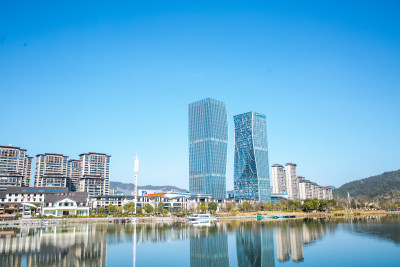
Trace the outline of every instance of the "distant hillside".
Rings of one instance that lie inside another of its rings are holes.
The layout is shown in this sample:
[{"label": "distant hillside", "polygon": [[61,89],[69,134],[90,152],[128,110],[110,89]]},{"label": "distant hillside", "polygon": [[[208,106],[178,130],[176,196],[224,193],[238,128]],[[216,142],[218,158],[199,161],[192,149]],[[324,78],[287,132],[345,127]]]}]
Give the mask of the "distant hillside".
[{"label": "distant hillside", "polygon": [[[175,186],[168,185],[160,186],[148,185],[144,185],[146,186],[138,186],[139,191],[140,190],[158,190],[167,192],[169,191],[180,192],[184,193],[188,192],[187,190],[179,188]],[[122,191],[133,191],[134,189],[134,184],[132,183],[124,183],[120,182],[110,181],[110,188]]]},{"label": "distant hillside", "polygon": [[397,191],[400,191],[400,170],[386,172],[380,175],[373,176],[368,178],[362,179],[347,183],[338,188],[333,191],[334,196],[347,197],[347,193],[349,192],[351,197],[364,197],[369,199],[378,198],[383,198],[392,195],[397,195]]}]

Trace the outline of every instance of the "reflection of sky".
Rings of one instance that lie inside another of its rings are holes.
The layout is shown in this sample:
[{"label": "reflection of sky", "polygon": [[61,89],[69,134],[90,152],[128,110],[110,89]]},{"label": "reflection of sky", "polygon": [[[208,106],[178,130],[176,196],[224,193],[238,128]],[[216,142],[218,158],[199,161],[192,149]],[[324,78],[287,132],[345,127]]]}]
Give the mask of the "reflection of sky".
[{"label": "reflection of sky", "polygon": [[[368,223],[363,221],[348,223],[321,223],[313,221],[306,223],[287,222],[265,223],[218,224],[218,227],[177,227],[165,224],[160,227],[153,225],[137,225],[136,266],[261,266],[265,267],[280,266],[398,266],[399,245],[394,242],[398,239],[398,220],[396,221],[384,221]],[[35,260],[44,256],[53,258],[52,265],[57,257],[70,264],[80,263],[93,264],[105,259],[107,266],[133,266],[133,225],[120,225],[82,226],[63,228],[59,226],[54,234],[53,228],[31,230],[29,235],[9,237],[0,237],[0,266],[34,266]],[[281,249],[290,256],[283,261],[277,257]],[[302,260],[295,262],[299,254]],[[80,261],[75,261],[80,254]]]}]

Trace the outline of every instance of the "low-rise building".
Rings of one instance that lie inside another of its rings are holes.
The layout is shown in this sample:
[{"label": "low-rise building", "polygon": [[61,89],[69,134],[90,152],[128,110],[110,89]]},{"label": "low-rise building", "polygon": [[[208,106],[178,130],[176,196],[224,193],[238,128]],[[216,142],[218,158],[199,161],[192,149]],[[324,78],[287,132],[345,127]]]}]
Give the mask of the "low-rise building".
[{"label": "low-rise building", "polygon": [[65,195],[50,195],[45,198],[45,202],[42,208],[42,215],[59,217],[72,215],[81,216],[89,216],[90,212],[90,208],[88,198],[88,194],[85,192],[75,192]]},{"label": "low-rise building", "polygon": [[133,201],[135,197],[131,196],[113,195],[99,195],[91,198],[91,205],[92,209],[97,209],[100,207],[108,208],[106,207],[111,204],[116,206],[121,207],[126,204]]}]

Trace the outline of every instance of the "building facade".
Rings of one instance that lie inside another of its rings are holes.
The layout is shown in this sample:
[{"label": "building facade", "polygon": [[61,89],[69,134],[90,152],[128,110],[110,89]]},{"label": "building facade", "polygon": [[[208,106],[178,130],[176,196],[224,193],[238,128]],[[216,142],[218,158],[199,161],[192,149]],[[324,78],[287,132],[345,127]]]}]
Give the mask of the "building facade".
[{"label": "building facade", "polygon": [[35,187],[69,187],[70,182],[67,175],[68,163],[68,156],[64,156],[63,154],[46,153],[44,154],[38,154],[36,157]]},{"label": "building facade", "polygon": [[202,100],[189,104],[189,189],[191,193],[207,194],[215,198],[226,198],[226,171],[227,155],[228,133],[228,128],[226,106],[223,102],[211,98],[207,98]]},{"label": "building facade", "polygon": [[89,152],[80,155],[80,181],[79,185],[80,191],[84,192],[88,192],[90,196],[97,195],[109,195],[110,179],[110,162],[111,156],[103,153],[99,153]]},{"label": "building facade", "polygon": [[287,189],[288,197],[294,199],[298,199],[298,188],[297,169],[297,165],[293,163],[288,163],[285,165],[286,185]]},{"label": "building facade", "polygon": [[283,194],[287,193],[286,184],[286,180],[285,171],[283,166],[279,164],[273,164],[271,168],[272,175],[273,187],[272,193],[275,194]]},{"label": "building facade", "polygon": [[68,160],[68,164],[67,175],[70,181],[70,190],[73,191],[79,191],[79,184],[81,172],[80,164],[80,160],[70,159],[72,160]]},{"label": "building facade", "polygon": [[0,146],[0,190],[6,190],[7,187],[12,186],[29,186],[30,182],[32,165],[32,157],[27,156],[27,150],[16,147],[10,146]]},{"label": "building facade", "polygon": [[234,176],[234,183],[235,197],[240,198],[257,200],[263,202],[271,200],[271,193],[269,173],[268,152],[267,141],[266,116],[262,114],[253,112],[246,113],[234,116],[235,132]]}]

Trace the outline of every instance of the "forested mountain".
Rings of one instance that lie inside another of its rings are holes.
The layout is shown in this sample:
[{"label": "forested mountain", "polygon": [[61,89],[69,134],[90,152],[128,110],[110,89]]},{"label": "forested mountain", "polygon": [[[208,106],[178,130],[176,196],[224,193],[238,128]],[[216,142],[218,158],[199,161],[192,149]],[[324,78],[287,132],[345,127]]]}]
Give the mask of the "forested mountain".
[{"label": "forested mountain", "polygon": [[395,198],[400,196],[400,170],[386,172],[382,174],[358,180],[347,183],[338,188],[333,190],[334,197],[338,196],[341,197],[347,197],[347,193],[349,193],[351,197],[363,197],[368,199]]}]

